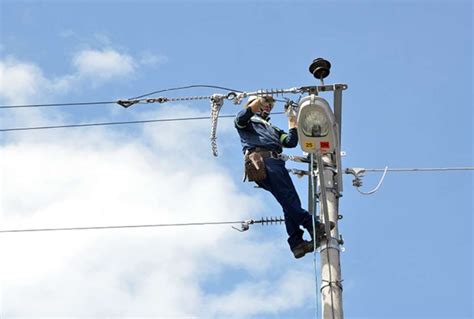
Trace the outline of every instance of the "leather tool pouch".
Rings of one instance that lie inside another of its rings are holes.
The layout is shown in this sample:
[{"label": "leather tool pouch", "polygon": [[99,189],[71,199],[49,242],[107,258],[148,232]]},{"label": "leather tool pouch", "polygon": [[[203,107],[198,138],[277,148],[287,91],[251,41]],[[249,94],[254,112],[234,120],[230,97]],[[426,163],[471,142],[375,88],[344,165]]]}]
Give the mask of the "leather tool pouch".
[{"label": "leather tool pouch", "polygon": [[[264,160],[262,156],[259,152],[254,152],[245,155],[245,175],[249,182],[255,181],[254,182],[263,180],[267,177],[266,172]],[[245,182],[245,177],[244,180]]]}]

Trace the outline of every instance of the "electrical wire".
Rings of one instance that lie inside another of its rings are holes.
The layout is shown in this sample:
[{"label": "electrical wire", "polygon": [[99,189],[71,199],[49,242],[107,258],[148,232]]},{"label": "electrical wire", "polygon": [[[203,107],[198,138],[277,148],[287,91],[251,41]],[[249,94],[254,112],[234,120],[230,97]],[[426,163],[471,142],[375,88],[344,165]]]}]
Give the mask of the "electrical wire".
[{"label": "electrical wire", "polygon": [[[94,127],[95,126],[121,125],[132,124],[139,124],[161,122],[189,121],[196,120],[203,120],[210,119],[210,116],[205,116],[201,117],[195,117],[175,118],[153,119],[145,120],[127,121],[113,122],[91,123],[78,124],[62,125],[46,126],[28,127],[0,128],[0,132],[24,131],[35,130],[59,129],[64,128]],[[219,118],[234,118],[236,115],[220,115]],[[284,114],[284,112],[276,112],[272,115],[277,115]]]},{"label": "electrical wire", "polygon": [[[439,168],[388,168],[387,171],[390,172],[420,172],[439,171],[457,171],[470,170],[474,170],[474,167],[443,167]],[[364,169],[365,172],[383,172],[386,170],[384,169],[375,168],[371,169]]]},{"label": "electrical wire", "polygon": [[[117,104],[117,101],[100,101],[96,102],[80,102],[62,103],[40,104],[11,105],[4,105],[0,106],[0,109],[25,108],[51,107],[62,106],[83,106],[96,105],[113,104]],[[130,98],[131,99],[137,99],[159,93],[171,91],[187,89],[194,88],[212,88],[241,93],[242,91],[224,87],[212,85],[206,85],[196,84],[198,85],[193,85],[178,87],[159,90],[141,95],[136,97]]]},{"label": "electrical wire", "polygon": [[[454,171],[463,171],[474,170],[474,167],[470,167],[452,167],[430,168],[388,168],[387,172],[433,172]],[[301,157],[283,154],[281,154],[280,159],[287,160],[292,160],[296,162],[302,162]],[[309,175],[308,171],[296,169],[288,169],[289,172],[298,176],[301,177],[305,175]],[[385,172],[385,169],[378,169],[380,168],[372,169],[365,169],[364,167],[363,172]],[[344,172],[344,174],[350,174],[354,175],[354,173],[348,170],[354,170],[354,168],[347,168]]]},{"label": "electrical wire", "polygon": [[383,182],[388,170],[388,166],[386,166],[384,170],[384,172],[380,180],[375,188],[370,191],[366,192],[360,190],[360,187],[356,187],[358,192],[361,194],[366,195],[370,195],[374,193],[379,189]]},{"label": "electrical wire", "polygon": [[0,109],[4,109],[23,108],[32,108],[45,107],[66,106],[83,106],[111,104],[117,104],[117,101],[101,101],[99,102],[80,102],[74,103],[76,102],[68,103],[63,103],[41,104],[36,104],[14,105],[4,105],[0,106]]},{"label": "electrical wire", "polygon": [[0,233],[14,233],[37,232],[65,231],[86,230],[95,230],[114,229],[137,228],[165,227],[190,226],[220,225],[231,224],[241,224],[245,221],[222,221],[220,222],[206,222],[184,223],[155,224],[133,225],[119,225],[99,226],[77,227],[51,228],[42,228],[24,229],[20,229],[0,230]]},{"label": "electrical wire", "polygon": [[[316,200],[311,201],[312,205],[311,210],[313,214],[312,218],[313,234],[313,243],[314,247],[313,256],[313,261],[315,281],[315,302],[316,306],[315,319],[319,319],[319,308],[320,303],[319,288],[319,284],[317,266],[317,248],[316,250],[317,245],[316,222]],[[314,174],[314,165],[310,165],[310,174],[309,176],[311,188],[313,192],[312,196],[316,188]],[[311,161],[313,161],[313,156],[311,153]]]},{"label": "electrical wire", "polygon": [[387,165],[383,170],[383,174],[377,185],[373,190],[366,192],[359,190],[362,185],[362,178],[366,172],[381,172],[383,169],[376,169],[354,168],[348,168],[345,170],[345,174],[351,174],[354,176],[353,185],[361,195],[370,195],[378,191],[384,180],[388,171],[395,172],[436,172],[453,171],[457,171],[474,170],[474,167],[453,167],[431,168],[395,168],[389,169]]},{"label": "electrical wire", "polygon": [[[72,128],[85,127],[100,126],[115,125],[138,124],[160,122],[188,121],[193,120],[199,120],[210,119],[210,117],[187,117],[185,118],[176,118],[154,119],[146,120],[128,121],[114,122],[92,123],[79,124],[63,125],[49,126],[27,127],[22,127],[12,128],[0,129],[0,132],[20,131],[35,130],[57,129],[62,128]],[[223,118],[228,117],[235,117],[235,115],[222,115]]]},{"label": "electrical wire", "polygon": [[178,87],[165,89],[152,92],[131,98],[129,99],[137,99],[141,98],[155,94],[165,92],[178,90],[194,88],[211,88],[224,90],[232,92],[236,92],[241,93],[242,91],[224,87],[212,85],[208,85],[198,84],[197,85],[193,85]]}]

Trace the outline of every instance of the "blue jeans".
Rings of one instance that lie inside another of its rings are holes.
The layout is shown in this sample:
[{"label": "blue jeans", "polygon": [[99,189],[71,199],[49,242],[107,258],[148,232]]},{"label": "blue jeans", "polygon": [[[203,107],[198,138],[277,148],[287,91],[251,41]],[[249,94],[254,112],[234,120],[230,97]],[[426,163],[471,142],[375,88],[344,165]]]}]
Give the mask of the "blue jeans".
[{"label": "blue jeans", "polygon": [[288,242],[291,249],[302,242],[303,230],[299,227],[302,226],[309,231],[312,232],[313,228],[312,221],[312,217],[306,210],[302,208],[300,200],[290,176],[285,166],[285,162],[282,160],[271,158],[265,158],[264,161],[265,161],[267,176],[264,180],[257,182],[260,187],[272,193],[272,194],[283,208],[286,229],[289,237]]}]

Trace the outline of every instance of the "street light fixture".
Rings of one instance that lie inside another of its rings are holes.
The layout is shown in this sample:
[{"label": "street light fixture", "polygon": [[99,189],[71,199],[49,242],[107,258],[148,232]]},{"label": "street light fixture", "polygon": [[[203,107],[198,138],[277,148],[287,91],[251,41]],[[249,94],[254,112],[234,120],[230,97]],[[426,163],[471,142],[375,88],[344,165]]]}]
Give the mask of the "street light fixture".
[{"label": "street light fixture", "polygon": [[318,153],[322,154],[331,153],[338,149],[337,144],[338,140],[337,135],[338,130],[334,115],[327,101],[320,97],[313,94],[302,99],[299,103],[299,110],[297,124],[298,136],[300,141],[300,145],[303,151],[312,154]]}]

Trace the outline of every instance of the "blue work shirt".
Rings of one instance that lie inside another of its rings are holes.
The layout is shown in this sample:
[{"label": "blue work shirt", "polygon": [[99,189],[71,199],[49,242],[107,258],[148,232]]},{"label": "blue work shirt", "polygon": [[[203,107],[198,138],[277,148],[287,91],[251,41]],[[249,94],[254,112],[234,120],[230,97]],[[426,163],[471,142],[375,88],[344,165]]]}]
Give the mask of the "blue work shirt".
[{"label": "blue work shirt", "polygon": [[296,147],[298,140],[297,129],[295,128],[290,129],[288,133],[272,125],[258,114],[254,114],[251,108],[249,106],[248,108],[240,111],[237,115],[234,122],[240,137],[241,142],[244,154],[248,150],[254,149],[258,147],[281,153],[283,147],[291,148]]}]

